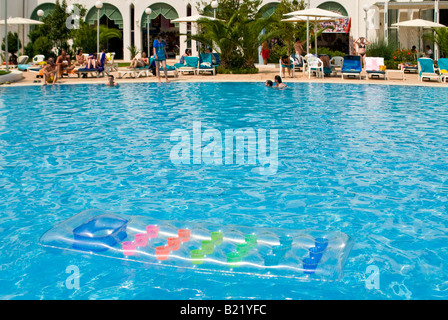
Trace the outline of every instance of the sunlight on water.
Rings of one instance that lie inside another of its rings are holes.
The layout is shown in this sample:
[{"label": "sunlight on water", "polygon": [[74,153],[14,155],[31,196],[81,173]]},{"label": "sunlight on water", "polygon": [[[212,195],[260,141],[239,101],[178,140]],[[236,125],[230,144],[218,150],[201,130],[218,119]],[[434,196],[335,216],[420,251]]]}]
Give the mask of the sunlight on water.
[{"label": "sunlight on water", "polygon": [[[448,250],[446,239],[448,224],[447,212],[448,176],[448,90],[444,88],[333,84],[294,84],[287,90],[266,89],[261,83],[186,83],[182,84],[122,84],[116,88],[92,85],[0,88],[0,252],[0,299],[318,299],[447,299],[448,291],[446,281]],[[38,245],[40,236],[56,224],[90,207],[125,215],[148,215],[159,219],[344,232],[356,241],[345,267],[345,275],[341,282],[270,280],[250,276],[201,273],[135,265],[130,262],[114,261],[94,256],[48,252]],[[170,139],[174,130],[183,130],[193,137],[193,124],[200,120],[202,132],[209,130],[224,138],[226,129],[236,130],[246,128],[278,131],[278,166],[275,173],[268,175],[259,174],[259,157],[252,163],[215,164],[204,163],[202,158],[195,163],[193,145],[188,163],[174,164],[169,155],[176,143]],[[76,265],[81,273],[79,289],[68,289],[66,267]],[[379,273],[377,278],[368,272],[373,265]]]}]

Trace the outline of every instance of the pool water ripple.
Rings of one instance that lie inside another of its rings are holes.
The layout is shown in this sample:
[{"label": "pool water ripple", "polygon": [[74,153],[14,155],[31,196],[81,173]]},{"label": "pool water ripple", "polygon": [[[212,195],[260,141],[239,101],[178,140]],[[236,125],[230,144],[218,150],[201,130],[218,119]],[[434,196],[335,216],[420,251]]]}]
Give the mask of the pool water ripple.
[{"label": "pool water ripple", "polygon": [[[60,85],[52,87],[0,88],[0,253],[0,299],[309,299],[447,299],[448,291],[446,282],[448,250],[447,240],[448,154],[448,89],[441,88],[335,84],[292,84],[288,90],[269,89],[258,83],[173,83],[169,85],[145,84],[122,84],[116,88],[106,88],[101,85]],[[355,245],[347,261],[344,278],[339,282],[306,282],[281,279],[271,280],[248,276],[233,276],[168,270],[162,267],[146,267],[98,257],[48,252],[38,245],[40,235],[58,223],[89,207],[120,214],[145,215],[165,219],[345,232],[355,240]],[[202,130],[216,129],[224,135],[225,130],[245,128],[278,130],[278,171],[268,176],[257,174],[256,165],[238,164],[217,166],[204,164],[176,165],[169,159],[173,144],[169,137],[176,128],[192,132],[193,121],[201,121]],[[66,266],[77,265],[82,273],[80,289],[75,291],[65,288]],[[366,285],[368,266],[377,266],[380,272],[380,289],[370,289]]]}]

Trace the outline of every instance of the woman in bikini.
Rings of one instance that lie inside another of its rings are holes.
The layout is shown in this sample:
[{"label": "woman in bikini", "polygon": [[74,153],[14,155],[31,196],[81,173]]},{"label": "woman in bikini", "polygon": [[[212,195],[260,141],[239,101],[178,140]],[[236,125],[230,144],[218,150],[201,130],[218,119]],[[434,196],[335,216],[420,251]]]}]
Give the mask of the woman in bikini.
[{"label": "woman in bikini", "polygon": [[367,40],[363,37],[360,37],[355,43],[357,44],[358,48],[358,53],[361,58],[362,64],[363,69],[365,66],[366,50],[366,46],[370,44],[370,42],[366,41]]}]

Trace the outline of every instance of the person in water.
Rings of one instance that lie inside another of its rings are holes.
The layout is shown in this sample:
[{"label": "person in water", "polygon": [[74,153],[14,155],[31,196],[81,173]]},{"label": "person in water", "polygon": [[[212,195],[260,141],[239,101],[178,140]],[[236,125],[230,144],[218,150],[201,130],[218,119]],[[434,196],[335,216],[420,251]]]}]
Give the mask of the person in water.
[{"label": "person in water", "polygon": [[109,86],[113,87],[119,85],[114,81],[114,77],[113,75],[109,75],[108,78],[108,83],[107,81],[106,85]]},{"label": "person in water", "polygon": [[265,86],[269,87],[273,87],[273,82],[270,80],[266,80],[265,85]]},{"label": "person in water", "polygon": [[277,75],[276,77],[275,75],[275,79],[276,87],[279,88],[285,88],[288,86],[282,82],[282,80],[281,76]]}]

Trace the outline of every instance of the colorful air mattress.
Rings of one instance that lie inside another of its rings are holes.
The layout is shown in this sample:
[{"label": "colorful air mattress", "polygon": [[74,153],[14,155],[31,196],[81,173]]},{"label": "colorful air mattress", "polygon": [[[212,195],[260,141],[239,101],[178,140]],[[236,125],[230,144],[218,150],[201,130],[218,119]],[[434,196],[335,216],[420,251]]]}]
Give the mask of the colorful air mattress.
[{"label": "colorful air mattress", "polygon": [[186,269],[220,272],[242,273],[270,277],[284,277],[306,279],[341,280],[343,274],[344,266],[353,244],[351,237],[339,232],[323,232],[308,230],[295,230],[271,228],[264,228],[230,225],[217,225],[197,222],[179,221],[162,221],[144,216],[129,216],[112,214],[93,209],[84,211],[57,225],[41,237],[40,244],[46,247],[81,253],[87,253],[105,257],[142,263],[149,265],[154,264]]}]

